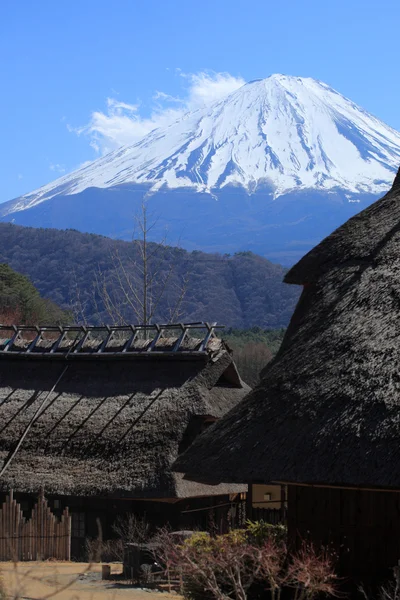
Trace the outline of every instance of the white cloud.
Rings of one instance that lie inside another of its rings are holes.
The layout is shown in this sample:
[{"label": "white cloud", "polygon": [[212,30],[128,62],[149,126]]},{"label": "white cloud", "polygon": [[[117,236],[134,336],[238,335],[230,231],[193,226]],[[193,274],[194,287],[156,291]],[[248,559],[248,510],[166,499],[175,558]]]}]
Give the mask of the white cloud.
[{"label": "white cloud", "polygon": [[83,169],[84,168],[92,164],[93,161],[89,160],[88,160],[86,161],[85,161],[76,166],[73,170]]},{"label": "white cloud", "polygon": [[240,77],[235,77],[227,73],[203,72],[195,74],[186,74],[178,70],[178,74],[184,83],[183,97],[175,97],[158,90],[153,97],[153,107],[149,116],[142,116],[141,111],[141,105],[123,102],[114,98],[108,98],[106,111],[96,111],[92,113],[89,123],[83,127],[75,128],[68,126],[68,130],[80,135],[87,135],[90,140],[90,144],[97,153],[104,154],[123,145],[133,144],[155,128],[164,127],[177,120],[186,112],[206,106],[223,98],[243,85],[245,81]]},{"label": "white cloud", "polygon": [[246,83],[241,77],[235,77],[227,73],[214,73],[200,72],[202,73],[188,75],[181,72],[181,76],[189,81],[190,87],[189,101],[188,105],[191,110],[217,101],[223,98]]},{"label": "white cloud", "polygon": [[58,164],[53,164],[52,162],[49,166],[49,169],[54,172],[61,174],[65,173],[66,171],[66,170],[65,166],[57,163]]}]

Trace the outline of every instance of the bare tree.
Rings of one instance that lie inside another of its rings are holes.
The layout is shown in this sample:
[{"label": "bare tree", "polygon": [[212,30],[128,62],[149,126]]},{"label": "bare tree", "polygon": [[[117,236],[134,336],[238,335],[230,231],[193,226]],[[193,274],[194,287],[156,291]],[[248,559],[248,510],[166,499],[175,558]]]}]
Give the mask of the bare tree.
[{"label": "bare tree", "polygon": [[324,551],[318,552],[310,545],[304,545],[302,549],[292,554],[288,553],[285,543],[271,537],[261,543],[249,540],[244,530],[233,530],[228,534],[213,537],[200,533],[178,544],[167,531],[163,532],[155,550],[161,563],[166,567],[168,578],[170,572],[180,574],[183,580],[183,587],[194,596],[198,591],[207,592],[215,600],[247,600],[251,595],[251,588],[257,583],[268,592],[271,600],[281,600],[282,591],[292,588],[295,600],[315,600],[319,597],[338,597],[337,580],[332,560]]},{"label": "bare tree", "polygon": [[168,246],[165,237],[156,243],[149,241],[149,235],[156,225],[158,220],[152,220],[148,213],[147,200],[143,199],[140,212],[135,219],[135,228],[129,255],[124,255],[117,250],[111,252],[110,256],[113,268],[111,275],[99,269],[96,275],[95,290],[98,299],[104,307],[110,319],[117,324],[127,324],[133,320],[144,325],[151,325],[156,317],[167,323],[177,321],[181,315],[182,304],[186,293],[189,279],[188,274],[178,275],[173,254],[177,250]]},{"label": "bare tree", "polygon": [[113,530],[119,538],[125,543],[145,543],[149,540],[150,532],[150,523],[143,517],[139,517],[132,513],[130,513],[122,517],[118,517],[112,527]]},{"label": "bare tree", "polygon": [[87,311],[89,303],[90,305],[91,298],[86,297],[84,298],[81,290],[77,280],[76,272],[74,269],[72,274],[73,280],[72,284],[70,287],[70,296],[69,300],[70,308],[72,315],[74,323],[78,323],[84,325],[88,325],[87,315]]}]

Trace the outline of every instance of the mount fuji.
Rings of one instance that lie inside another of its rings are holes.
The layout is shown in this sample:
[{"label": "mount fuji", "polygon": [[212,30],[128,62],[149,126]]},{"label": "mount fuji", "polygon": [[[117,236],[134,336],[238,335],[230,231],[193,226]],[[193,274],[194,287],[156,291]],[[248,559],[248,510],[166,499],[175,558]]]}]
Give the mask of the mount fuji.
[{"label": "mount fuji", "polygon": [[388,190],[400,163],[400,134],[324,83],[310,78],[273,75],[266,79],[251,81],[215,104],[188,113],[168,127],[154,130],[135,144],[121,148],[33,192],[0,205],[0,220],[38,227],[71,228],[126,239],[131,238],[135,213],[145,197],[151,212],[157,216],[157,226],[151,231],[156,241],[168,227],[170,243],[179,239],[182,246],[192,250],[227,252],[251,250],[285,264],[291,264],[337,226]]}]

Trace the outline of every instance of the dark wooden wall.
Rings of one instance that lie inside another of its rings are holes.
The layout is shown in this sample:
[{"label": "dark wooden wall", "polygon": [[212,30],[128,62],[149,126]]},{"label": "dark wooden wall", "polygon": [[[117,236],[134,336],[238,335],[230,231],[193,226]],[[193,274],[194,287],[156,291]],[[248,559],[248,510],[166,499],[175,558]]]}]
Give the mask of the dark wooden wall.
[{"label": "dark wooden wall", "polygon": [[397,564],[400,558],[400,492],[389,492],[296,486],[288,486],[288,518],[289,544],[297,547],[305,540],[312,541],[317,548],[323,546],[337,555],[336,566],[341,576],[356,583],[362,581],[368,584],[378,584],[391,578],[393,574],[392,568]]},{"label": "dark wooden wall", "polygon": [[[116,499],[100,497],[46,496],[51,510],[54,515],[60,518],[65,508],[68,507],[72,518],[71,555],[74,560],[85,560],[86,554],[86,538],[96,539],[101,534],[103,540],[115,538],[113,524],[118,517],[124,517],[132,513],[139,517],[143,517],[150,525],[154,532],[156,528],[168,525],[174,530],[184,529],[195,530],[211,530],[221,533],[225,533],[231,525],[236,525],[229,518],[229,509],[231,505],[228,496],[221,496],[184,499],[172,502],[146,501],[127,499]],[[21,505],[25,519],[30,517],[32,509],[37,499],[37,495],[15,493],[15,497]],[[6,494],[0,493],[0,503],[5,500]],[[241,517],[237,509],[236,521]],[[99,523],[102,529],[99,533]],[[238,508],[240,503],[236,502]]]}]

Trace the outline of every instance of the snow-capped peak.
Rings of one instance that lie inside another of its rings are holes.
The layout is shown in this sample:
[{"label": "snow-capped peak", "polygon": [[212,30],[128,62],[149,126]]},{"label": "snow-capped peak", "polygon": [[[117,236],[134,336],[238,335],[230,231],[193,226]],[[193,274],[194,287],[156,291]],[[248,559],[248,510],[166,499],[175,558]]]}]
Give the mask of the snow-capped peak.
[{"label": "snow-capped peak", "polygon": [[222,100],[210,106],[190,112],[164,129],[156,129],[134,145],[123,147],[56,181],[20,198],[12,207],[12,212],[25,209],[60,194],[76,194],[89,187],[106,188],[127,183],[149,184],[154,191],[165,184],[170,188],[187,187],[212,192],[230,184],[244,186],[250,193],[263,184],[272,188],[276,196],[293,189],[331,189],[339,187],[353,193],[361,192],[380,193],[386,189],[400,163],[400,134],[322,82],[312,79],[277,74],[264,79],[249,82]]}]

